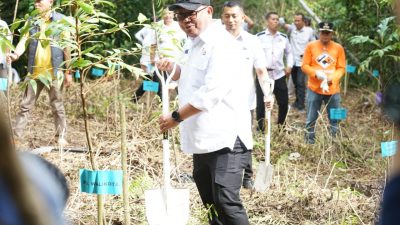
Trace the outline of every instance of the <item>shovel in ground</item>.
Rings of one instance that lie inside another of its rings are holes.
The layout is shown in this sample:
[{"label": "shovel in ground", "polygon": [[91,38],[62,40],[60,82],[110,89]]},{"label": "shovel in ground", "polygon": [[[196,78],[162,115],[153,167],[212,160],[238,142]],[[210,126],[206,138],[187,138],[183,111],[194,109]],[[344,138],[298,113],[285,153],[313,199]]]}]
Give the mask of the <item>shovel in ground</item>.
[{"label": "shovel in ground", "polygon": [[[173,189],[170,182],[170,152],[168,136],[168,132],[163,134],[162,146],[163,144],[163,184],[160,189],[146,190],[145,195],[146,215],[149,225],[186,225],[189,218],[189,189]],[[170,74],[166,73],[167,77],[156,68],[156,73],[160,80],[162,89],[162,107],[163,114],[167,114],[169,111],[169,106],[168,85],[170,82],[173,74],[175,73],[176,66],[175,64],[173,70]]]},{"label": "shovel in ground", "polygon": [[[261,161],[258,168],[255,181],[253,187],[255,191],[264,193],[270,186],[272,182],[273,172],[273,167],[270,162],[270,157],[271,135],[271,110],[267,110],[267,119],[267,132],[265,136],[265,161]],[[274,86],[274,82],[271,83],[270,91],[270,95],[272,94]]]},{"label": "shovel in ground", "polygon": [[271,113],[269,110],[267,113],[268,126],[267,124],[267,133],[265,139],[266,139],[265,154],[265,161],[260,162],[257,172],[256,177],[254,184],[254,187],[255,191],[260,192],[264,192],[268,189],[272,182],[273,171],[273,167],[270,163],[270,131],[271,123],[270,121],[271,117]]}]

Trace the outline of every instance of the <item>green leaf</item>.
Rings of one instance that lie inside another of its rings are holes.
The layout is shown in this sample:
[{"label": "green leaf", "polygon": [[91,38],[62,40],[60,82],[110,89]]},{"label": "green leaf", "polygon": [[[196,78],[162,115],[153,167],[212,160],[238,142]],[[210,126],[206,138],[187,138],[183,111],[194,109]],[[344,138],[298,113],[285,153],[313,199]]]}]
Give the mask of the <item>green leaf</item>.
[{"label": "green leaf", "polygon": [[92,64],[93,63],[89,60],[86,60],[82,58],[79,59],[73,63],[72,68],[79,68],[81,69],[86,67]]},{"label": "green leaf", "polygon": [[145,14],[139,13],[138,17],[138,21],[141,23],[145,22],[145,21],[149,19],[144,15]]},{"label": "green leaf", "polygon": [[83,11],[89,14],[93,14],[94,11],[94,7],[92,5],[85,3],[81,1],[77,1],[77,3]]},{"label": "green leaf", "polygon": [[91,53],[85,53],[84,55],[88,57],[98,59],[96,60],[101,60],[102,57],[100,55],[96,55]]},{"label": "green leaf", "polygon": [[37,84],[35,80],[34,79],[30,79],[29,82],[30,86],[31,85],[33,90],[36,95],[37,92]]},{"label": "green leaf", "polygon": [[96,63],[98,64],[94,64],[94,66],[102,69],[108,70],[110,68],[102,64]]}]

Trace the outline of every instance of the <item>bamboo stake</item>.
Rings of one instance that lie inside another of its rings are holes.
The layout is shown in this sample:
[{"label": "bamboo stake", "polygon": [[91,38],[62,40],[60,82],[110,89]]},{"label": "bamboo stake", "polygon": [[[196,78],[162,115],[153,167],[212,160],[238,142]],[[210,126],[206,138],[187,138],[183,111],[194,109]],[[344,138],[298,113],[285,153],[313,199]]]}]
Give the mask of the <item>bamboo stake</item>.
[{"label": "bamboo stake", "polygon": [[125,109],[125,105],[121,100],[120,107],[120,113],[121,135],[121,155],[122,157],[121,161],[123,173],[123,197],[124,213],[124,217],[125,225],[130,225],[130,209],[129,205],[128,184],[129,186],[128,174],[127,159],[128,161],[127,154],[126,135],[127,129],[126,120]]}]

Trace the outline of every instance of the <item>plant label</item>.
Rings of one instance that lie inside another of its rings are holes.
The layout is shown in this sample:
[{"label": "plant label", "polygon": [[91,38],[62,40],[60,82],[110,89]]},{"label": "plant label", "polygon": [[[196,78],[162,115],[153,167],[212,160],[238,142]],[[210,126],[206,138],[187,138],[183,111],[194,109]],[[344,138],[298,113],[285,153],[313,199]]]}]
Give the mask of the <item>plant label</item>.
[{"label": "plant label", "polygon": [[352,74],[354,74],[356,70],[356,66],[351,65],[347,65],[346,68],[347,73]]},{"label": "plant label", "polygon": [[6,91],[7,89],[8,83],[8,79],[6,78],[0,78],[0,91]]},{"label": "plant label", "polygon": [[379,75],[379,71],[378,70],[374,70],[373,69],[372,74],[374,77],[378,77]]},{"label": "plant label", "polygon": [[344,108],[334,108],[330,109],[330,119],[335,120],[343,120],[347,118],[347,110]]},{"label": "plant label", "polygon": [[104,75],[104,69],[98,68],[94,68],[96,67],[92,68],[92,75],[96,77],[100,77]]},{"label": "plant label", "polygon": [[143,90],[146,91],[156,92],[157,93],[159,88],[159,84],[158,82],[148,81],[143,81]]},{"label": "plant label", "polygon": [[381,147],[382,157],[390,157],[396,154],[398,141],[391,141],[389,142],[383,142],[381,143]]},{"label": "plant label", "polygon": [[80,169],[80,184],[81,192],[89,193],[94,194],[101,194],[120,195],[122,192],[122,170],[107,170],[95,171],[83,169]]}]

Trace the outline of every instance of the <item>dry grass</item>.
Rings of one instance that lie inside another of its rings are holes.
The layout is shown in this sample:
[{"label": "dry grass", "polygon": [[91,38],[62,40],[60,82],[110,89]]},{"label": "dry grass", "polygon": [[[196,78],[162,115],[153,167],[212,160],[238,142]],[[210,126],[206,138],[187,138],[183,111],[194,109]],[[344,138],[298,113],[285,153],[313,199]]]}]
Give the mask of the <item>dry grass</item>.
[{"label": "dry grass", "polygon": [[[315,145],[304,145],[303,132],[305,114],[291,111],[288,117],[289,130],[279,133],[273,128],[272,145],[272,162],[275,168],[273,185],[266,194],[253,193],[252,197],[249,191],[242,189],[242,196],[252,224],[374,224],[378,213],[380,196],[385,179],[388,162],[381,158],[379,143],[383,140],[389,140],[393,134],[390,125],[380,119],[381,115],[373,100],[373,95],[365,90],[354,90],[342,99],[342,103],[349,111],[349,118],[342,122],[340,136],[332,141],[328,134],[326,115],[319,120],[317,131],[318,139]],[[147,94],[136,104],[129,103],[129,97],[123,100],[128,104],[127,115],[130,186],[130,197],[132,224],[146,224],[144,212],[144,190],[159,187],[162,170],[161,137],[158,131],[157,119],[160,112],[160,105],[158,100]],[[120,144],[119,113],[116,109],[115,89],[117,84],[113,82],[105,82],[93,86],[89,98],[90,124],[96,156],[97,166],[102,169],[120,169]],[[42,155],[59,166],[69,180],[71,195],[66,211],[66,215],[72,224],[96,224],[96,196],[79,192],[79,168],[90,168],[88,154],[53,152]],[[173,130],[173,148],[171,157],[173,169],[173,186],[189,188],[191,192],[191,215],[190,224],[195,225],[205,224],[206,211],[202,206],[195,185],[182,179],[182,175],[191,174],[191,157],[182,153],[179,149],[178,132]],[[31,149],[49,145],[54,142],[52,117],[47,95],[42,93],[27,128],[26,136],[22,141],[20,149]],[[72,147],[85,147],[86,143],[84,133],[81,105],[77,84],[65,92],[65,105],[68,116],[68,140]],[[122,197],[118,196],[105,196],[106,217],[108,224],[119,224],[123,217]],[[263,135],[257,134],[255,138],[254,159],[254,168],[257,168],[258,161],[263,159]],[[119,92],[128,97],[132,95],[133,85],[130,81],[121,81]],[[15,117],[21,97],[21,91],[14,88],[12,111]],[[301,156],[297,158],[290,155],[296,152]]]}]

